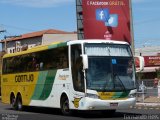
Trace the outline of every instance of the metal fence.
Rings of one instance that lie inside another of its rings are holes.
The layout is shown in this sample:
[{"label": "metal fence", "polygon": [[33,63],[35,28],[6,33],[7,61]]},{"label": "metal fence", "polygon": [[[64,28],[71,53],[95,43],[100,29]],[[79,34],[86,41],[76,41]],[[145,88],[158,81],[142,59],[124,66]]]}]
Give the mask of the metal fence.
[{"label": "metal fence", "polygon": [[153,102],[151,103],[160,102],[160,96],[158,92],[158,86],[156,86],[154,85],[154,81],[153,79],[151,80],[142,80],[144,81],[140,80],[139,81],[139,89],[137,93],[137,97],[136,95],[137,99],[137,102],[144,102],[142,103],[149,102],[149,103]]},{"label": "metal fence", "polygon": [[142,84],[143,81],[143,84],[147,87],[154,87],[154,80],[152,79],[147,79],[143,80],[138,80],[138,83],[141,84]]}]

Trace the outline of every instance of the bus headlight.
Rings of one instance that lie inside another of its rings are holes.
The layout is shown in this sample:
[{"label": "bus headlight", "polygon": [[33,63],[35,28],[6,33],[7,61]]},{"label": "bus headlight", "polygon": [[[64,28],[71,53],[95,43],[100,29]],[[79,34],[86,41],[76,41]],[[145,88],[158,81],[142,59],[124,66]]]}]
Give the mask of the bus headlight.
[{"label": "bus headlight", "polygon": [[136,93],[131,93],[133,94],[129,94],[128,97],[129,98],[135,98],[136,97]]},{"label": "bus headlight", "polygon": [[97,99],[99,99],[99,96],[95,94],[88,93],[87,92],[86,97]]}]

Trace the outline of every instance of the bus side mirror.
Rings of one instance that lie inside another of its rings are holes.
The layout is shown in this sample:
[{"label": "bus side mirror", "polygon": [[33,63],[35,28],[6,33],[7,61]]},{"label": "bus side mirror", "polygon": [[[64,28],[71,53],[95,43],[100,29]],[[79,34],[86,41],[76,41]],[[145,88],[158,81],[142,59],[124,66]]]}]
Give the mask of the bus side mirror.
[{"label": "bus side mirror", "polygon": [[88,57],[85,53],[83,56],[82,54],[83,65],[83,69],[88,69]]},{"label": "bus side mirror", "polygon": [[137,67],[136,68],[136,72],[140,72],[144,70],[144,57],[140,56],[136,56],[135,59],[135,64]]}]

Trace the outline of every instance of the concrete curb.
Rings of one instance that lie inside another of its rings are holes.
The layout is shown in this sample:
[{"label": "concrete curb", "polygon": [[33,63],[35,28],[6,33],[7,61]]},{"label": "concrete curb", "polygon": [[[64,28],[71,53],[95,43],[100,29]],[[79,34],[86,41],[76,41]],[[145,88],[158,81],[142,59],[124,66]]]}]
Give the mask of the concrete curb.
[{"label": "concrete curb", "polygon": [[160,103],[136,103],[136,106],[143,106],[156,107],[160,107]]}]

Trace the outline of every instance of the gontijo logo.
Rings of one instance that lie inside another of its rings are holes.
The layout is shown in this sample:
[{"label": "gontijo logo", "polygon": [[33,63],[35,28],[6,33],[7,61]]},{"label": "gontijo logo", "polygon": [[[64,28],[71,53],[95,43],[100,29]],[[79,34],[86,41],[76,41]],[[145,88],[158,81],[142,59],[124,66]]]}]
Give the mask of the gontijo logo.
[{"label": "gontijo logo", "polygon": [[109,13],[109,9],[107,8],[98,8],[100,9],[96,9],[96,20],[101,21],[105,23],[105,26],[116,27],[118,26],[118,15],[116,14],[111,14]]},{"label": "gontijo logo", "polygon": [[26,74],[24,75],[17,75],[15,76],[15,80],[16,84],[18,82],[33,82],[34,80],[34,75],[32,74],[28,74],[30,75]]}]

